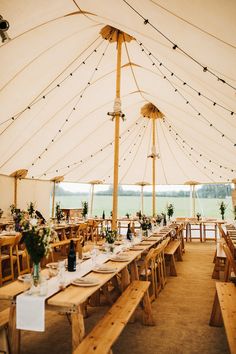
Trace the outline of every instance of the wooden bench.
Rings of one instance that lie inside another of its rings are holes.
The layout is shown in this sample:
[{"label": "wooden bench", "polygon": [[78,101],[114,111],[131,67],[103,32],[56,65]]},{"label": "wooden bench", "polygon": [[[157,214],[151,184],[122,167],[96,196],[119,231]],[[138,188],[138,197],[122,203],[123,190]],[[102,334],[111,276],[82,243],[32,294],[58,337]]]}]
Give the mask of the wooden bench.
[{"label": "wooden bench", "polygon": [[229,283],[217,282],[216,285],[216,292],[209,325],[214,326],[221,326],[224,324],[226,334],[231,354],[236,354],[236,288],[233,283]]},{"label": "wooden bench", "polygon": [[180,240],[173,240],[169,242],[169,243],[166,247],[164,252],[165,256],[169,261],[170,265],[170,275],[173,276],[177,276],[176,266],[175,261],[175,255],[177,256],[177,260],[180,261],[184,260],[182,259],[181,242]]},{"label": "wooden bench", "polygon": [[220,271],[225,271],[226,257],[226,255],[223,248],[223,244],[222,242],[218,242],[217,244],[216,251],[214,259],[214,263],[215,263],[212,275],[213,280],[214,279],[220,279]]},{"label": "wooden bench", "polygon": [[112,353],[111,348],[130,319],[140,302],[143,301],[143,323],[146,325],[154,325],[154,323],[151,312],[151,308],[148,290],[150,283],[149,281],[140,281],[136,280],[131,283],[121,295],[113,306],[108,311],[95,327],[92,330],[83,340],[72,354],[92,354],[90,353],[103,354]]},{"label": "wooden bench", "polygon": [[10,353],[9,348],[8,333],[7,329],[9,321],[9,317],[10,309],[8,308],[0,312],[0,352],[3,353],[9,354]]}]

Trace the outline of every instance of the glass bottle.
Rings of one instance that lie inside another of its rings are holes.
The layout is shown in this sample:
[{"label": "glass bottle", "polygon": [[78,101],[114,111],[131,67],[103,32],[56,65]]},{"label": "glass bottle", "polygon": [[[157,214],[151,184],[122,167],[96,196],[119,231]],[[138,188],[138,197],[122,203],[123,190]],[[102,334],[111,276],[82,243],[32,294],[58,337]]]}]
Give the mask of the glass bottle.
[{"label": "glass bottle", "polygon": [[76,254],[75,249],[74,242],[72,239],[70,242],[70,247],[68,255],[68,271],[71,272],[76,271]]}]

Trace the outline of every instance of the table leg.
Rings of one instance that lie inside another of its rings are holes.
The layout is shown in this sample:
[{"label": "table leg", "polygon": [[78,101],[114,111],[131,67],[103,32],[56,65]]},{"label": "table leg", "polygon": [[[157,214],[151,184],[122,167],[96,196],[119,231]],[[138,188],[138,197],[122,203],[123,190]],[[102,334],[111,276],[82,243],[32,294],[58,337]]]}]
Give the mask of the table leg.
[{"label": "table leg", "polygon": [[130,271],[131,281],[135,280],[139,280],[139,277],[137,263],[135,259],[130,265]]},{"label": "table leg", "polygon": [[20,352],[20,330],[16,329],[16,303],[14,302],[11,303],[9,318],[9,339],[11,350],[11,354],[19,354]]},{"label": "table leg", "polygon": [[78,308],[78,311],[76,312],[71,313],[71,320],[72,338],[72,353],[77,348],[79,344],[82,340],[84,338],[85,334],[84,320],[82,310],[80,305]]},{"label": "table leg", "polygon": [[125,267],[125,268],[121,270],[121,291],[123,292],[130,283],[130,277],[127,267]]},{"label": "table leg", "polygon": [[211,326],[215,326],[219,327],[223,325],[223,321],[222,317],[221,312],[219,301],[217,293],[217,291],[216,290],[213,306],[211,316],[209,324]]},{"label": "table leg", "polygon": [[144,325],[153,326],[155,325],[155,321],[154,321],[152,313],[150,300],[148,290],[147,290],[144,295],[143,300],[143,323]]}]

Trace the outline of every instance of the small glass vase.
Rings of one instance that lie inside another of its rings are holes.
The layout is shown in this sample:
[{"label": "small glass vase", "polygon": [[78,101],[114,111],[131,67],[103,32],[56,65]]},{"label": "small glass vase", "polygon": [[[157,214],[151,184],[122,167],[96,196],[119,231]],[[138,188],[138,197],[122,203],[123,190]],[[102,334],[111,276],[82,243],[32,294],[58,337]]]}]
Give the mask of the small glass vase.
[{"label": "small glass vase", "polygon": [[40,280],[40,263],[33,263],[32,276],[33,284],[35,287],[39,286]]}]

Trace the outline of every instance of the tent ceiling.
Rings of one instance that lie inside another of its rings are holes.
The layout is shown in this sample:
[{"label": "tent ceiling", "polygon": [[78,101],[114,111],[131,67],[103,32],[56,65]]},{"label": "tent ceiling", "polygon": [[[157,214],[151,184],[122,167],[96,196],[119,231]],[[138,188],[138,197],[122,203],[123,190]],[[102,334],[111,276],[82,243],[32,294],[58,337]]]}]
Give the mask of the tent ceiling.
[{"label": "tent ceiling", "polygon": [[236,74],[235,70],[236,56],[236,1],[201,0],[194,2],[183,0],[72,0],[31,1],[21,0],[1,0],[0,13],[10,24],[8,34],[11,40],[0,46],[0,62],[1,66],[0,83],[0,142],[1,146],[0,173],[8,175],[17,170],[23,169],[28,170],[28,177],[50,180],[63,175],[65,181],[87,182],[97,180],[112,184],[113,175],[114,123],[106,113],[112,112],[115,96],[116,44],[103,39],[99,33],[104,26],[108,25],[118,28],[136,39],[122,44],[121,102],[126,121],[121,122],[120,141],[119,182],[123,184],[134,184],[138,181],[152,181],[151,140],[151,121],[142,117],[140,108],[151,101],[163,114],[165,119],[156,119],[157,151],[160,157],[157,161],[157,184],[182,184],[192,180],[204,183],[232,181],[236,174]]}]

